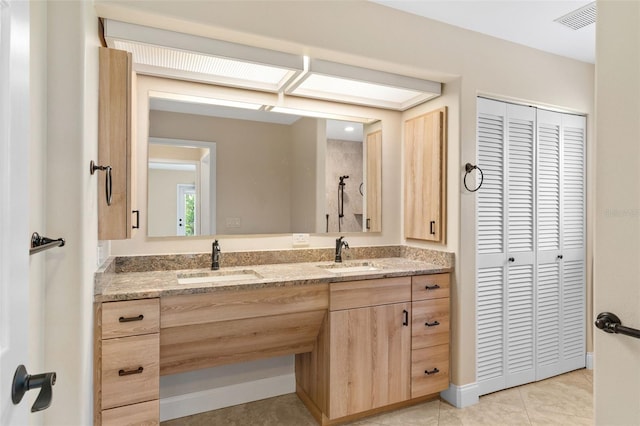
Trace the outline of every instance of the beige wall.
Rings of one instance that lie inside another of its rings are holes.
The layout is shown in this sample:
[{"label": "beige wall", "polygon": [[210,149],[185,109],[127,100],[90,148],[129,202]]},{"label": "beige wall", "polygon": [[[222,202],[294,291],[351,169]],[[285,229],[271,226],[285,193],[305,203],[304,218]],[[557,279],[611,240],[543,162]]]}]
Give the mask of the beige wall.
[{"label": "beige wall", "polygon": [[[46,138],[47,120],[46,87],[47,83],[46,66],[46,53],[47,35],[46,30],[47,11],[45,2],[30,2],[30,66],[32,70],[29,83],[31,99],[30,116],[31,127],[29,153],[29,230],[47,236],[46,227],[46,213],[45,209],[47,198],[45,191],[46,161]],[[45,326],[45,303],[46,291],[45,256],[30,256],[29,285],[29,351],[28,370],[37,372],[44,371],[45,357],[44,332]],[[44,412],[29,416],[30,425],[43,424]]]},{"label": "beige wall", "polygon": [[[56,371],[57,377],[52,406],[36,416],[34,422],[55,425],[86,425],[92,423],[93,319],[93,275],[96,269],[97,225],[97,179],[89,174],[88,163],[97,158],[98,24],[94,9],[90,2],[32,2],[31,7],[38,17],[31,22],[36,43],[43,43],[33,49],[46,49],[39,58],[31,65],[32,77],[38,80],[32,112],[36,118],[33,124],[34,149],[43,150],[39,153],[32,152],[31,157],[42,155],[29,169],[33,213],[29,223],[48,236],[65,238],[66,246],[38,254],[32,265],[43,261],[42,280],[44,296],[40,320],[29,327],[34,334],[41,333],[41,343],[30,349],[41,353],[29,355],[43,360],[29,368],[29,372]],[[41,78],[46,71],[46,89]],[[32,199],[39,194],[43,197],[38,200]],[[32,403],[34,396],[25,398]],[[39,309],[35,304],[30,309]]]},{"label": "beige wall", "polygon": [[[289,2],[285,1],[253,2],[125,2],[97,0],[96,5],[101,16],[186,32],[367,67],[418,77],[435,79],[448,83],[450,98],[438,98],[427,108],[436,107],[446,99],[457,100],[458,110],[450,112],[448,191],[448,238],[446,244],[435,247],[456,252],[456,280],[453,292],[454,296],[452,381],[458,385],[473,383],[475,378],[475,196],[459,189],[464,163],[476,161],[476,97],[480,94],[588,114],[588,146],[593,144],[593,104],[594,66],[393,10],[368,2]],[[381,235],[365,235],[353,238],[350,244],[402,243],[401,194],[401,125],[398,113],[382,112],[378,115],[383,121],[383,231]],[[125,245],[114,244],[114,252],[119,254],[166,251],[184,251],[185,247],[180,242],[146,245],[133,242]],[[265,248],[287,246],[288,238],[265,238],[258,241],[239,240],[227,244],[232,248]],[[331,238],[312,238],[312,246],[332,246]],[[288,99],[292,103],[308,101]],[[587,223],[591,230],[591,215]],[[355,24],[352,16],[359,16]]]},{"label": "beige wall", "polygon": [[[640,329],[640,194],[638,185],[640,176],[640,3],[629,1],[598,1],[597,63],[596,70],[597,146],[596,223],[595,236],[597,244],[595,256],[594,294],[595,312],[612,312],[619,316],[623,325]],[[596,329],[595,338],[595,425],[640,425],[640,340],[624,336],[608,334]]]}]

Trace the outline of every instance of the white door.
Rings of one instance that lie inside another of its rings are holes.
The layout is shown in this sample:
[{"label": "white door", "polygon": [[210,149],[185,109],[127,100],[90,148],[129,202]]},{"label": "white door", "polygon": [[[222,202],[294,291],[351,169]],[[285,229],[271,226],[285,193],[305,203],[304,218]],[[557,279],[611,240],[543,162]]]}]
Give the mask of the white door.
[{"label": "white door", "polygon": [[585,366],[586,340],[586,288],[585,259],[586,255],[585,184],[585,153],[586,117],[538,109],[537,117],[538,137],[538,182],[537,201],[538,205],[537,292],[537,381]]},{"label": "white door", "polygon": [[196,186],[191,184],[177,184],[177,236],[192,236],[197,235],[197,225],[198,221],[196,205]]},{"label": "white door", "polygon": [[[640,129],[638,117],[640,117],[640,1],[598,1],[597,34],[596,110],[595,175],[595,210],[594,309],[590,322],[601,312],[611,312],[618,316],[624,326],[640,329]],[[596,425],[640,425],[640,339],[618,334],[609,334],[596,329],[594,333],[594,420]]]},{"label": "white door", "polygon": [[541,110],[535,108],[478,98],[478,165],[484,172],[484,182],[477,194],[477,378],[480,395],[584,367],[586,347],[585,236],[585,117]]},{"label": "white door", "polygon": [[29,3],[24,1],[0,1],[0,201],[0,280],[0,425],[27,425],[29,412],[29,398],[24,398],[20,405],[13,405],[11,397],[11,385],[16,367],[28,363],[28,274],[29,270],[28,187],[29,105]]},{"label": "white door", "polygon": [[481,395],[535,380],[534,350],[535,346],[535,270],[534,265],[535,219],[534,215],[535,197],[534,167],[535,161],[535,109],[527,107],[478,98],[478,163],[484,174],[484,182],[477,198],[477,228],[478,232],[477,257],[477,379]]}]

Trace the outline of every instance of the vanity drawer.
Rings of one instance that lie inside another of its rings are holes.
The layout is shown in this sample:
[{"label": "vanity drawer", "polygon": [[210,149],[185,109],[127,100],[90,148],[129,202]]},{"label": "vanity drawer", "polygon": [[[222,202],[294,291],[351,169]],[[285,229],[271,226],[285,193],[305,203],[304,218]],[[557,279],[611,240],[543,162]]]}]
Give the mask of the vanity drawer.
[{"label": "vanity drawer", "polygon": [[411,393],[411,397],[415,398],[436,393],[449,388],[449,345],[439,345],[437,346],[414,350],[412,352]]},{"label": "vanity drawer", "polygon": [[450,298],[441,298],[443,299],[423,300],[412,303],[412,349],[417,349],[449,343],[449,306]]},{"label": "vanity drawer", "polygon": [[400,277],[343,282],[331,283],[329,293],[329,307],[330,311],[359,308],[386,304],[401,303],[411,301],[411,277],[406,277]]},{"label": "vanity drawer", "polygon": [[151,426],[160,424],[159,417],[159,400],[150,401],[106,410],[102,411],[102,426],[129,426],[138,425]]},{"label": "vanity drawer", "polygon": [[160,303],[158,298],[147,299],[113,302],[106,302],[102,304],[102,339],[108,339],[129,336],[153,333],[157,333],[159,330]]},{"label": "vanity drawer", "polygon": [[101,368],[102,390],[102,410],[135,403],[159,399],[159,333],[145,335],[103,340],[101,353],[102,364]]},{"label": "vanity drawer", "polygon": [[450,274],[446,273],[444,274],[421,275],[412,277],[412,300],[418,300],[444,298],[448,298],[450,290]]}]

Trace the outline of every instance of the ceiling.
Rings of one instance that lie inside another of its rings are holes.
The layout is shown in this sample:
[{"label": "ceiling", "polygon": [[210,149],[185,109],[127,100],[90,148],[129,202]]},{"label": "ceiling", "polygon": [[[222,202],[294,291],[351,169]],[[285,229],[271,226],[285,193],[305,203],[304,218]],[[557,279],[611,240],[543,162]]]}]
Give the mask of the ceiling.
[{"label": "ceiling", "polygon": [[559,55],[590,63],[595,63],[595,24],[587,25],[575,31],[553,20],[594,2],[581,0],[441,0],[370,0],[382,5],[496,37]]}]

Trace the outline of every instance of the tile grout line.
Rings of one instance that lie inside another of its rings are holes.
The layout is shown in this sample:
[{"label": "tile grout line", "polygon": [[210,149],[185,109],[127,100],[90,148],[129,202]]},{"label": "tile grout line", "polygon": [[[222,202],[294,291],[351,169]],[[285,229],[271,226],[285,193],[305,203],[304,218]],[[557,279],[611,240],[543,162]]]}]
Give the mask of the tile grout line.
[{"label": "tile grout line", "polygon": [[529,426],[533,424],[531,420],[531,418],[528,411],[527,405],[522,394],[522,386],[520,386],[516,389],[518,389],[518,393],[520,397],[522,403],[524,407],[525,413],[529,422]]}]

